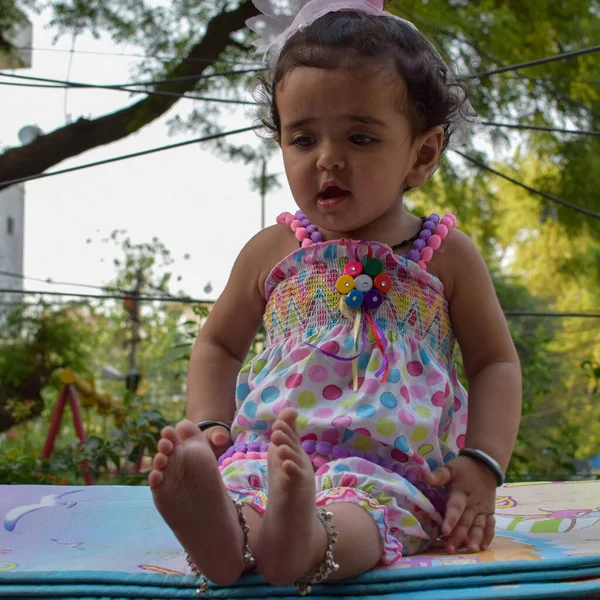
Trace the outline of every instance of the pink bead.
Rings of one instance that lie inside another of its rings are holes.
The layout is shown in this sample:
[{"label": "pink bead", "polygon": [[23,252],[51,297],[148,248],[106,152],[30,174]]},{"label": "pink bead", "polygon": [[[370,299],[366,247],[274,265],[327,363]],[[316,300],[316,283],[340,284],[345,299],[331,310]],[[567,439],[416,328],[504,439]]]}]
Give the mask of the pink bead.
[{"label": "pink bead", "polygon": [[241,452],[235,452],[231,457],[233,462],[234,461],[239,460],[246,459],[246,454]]},{"label": "pink bead", "polygon": [[328,462],[327,458],[321,457],[314,457],[311,459],[313,464],[318,468],[322,467],[322,466]]},{"label": "pink bead", "polygon": [[233,462],[232,457],[228,457],[224,459],[221,466],[223,467],[227,467],[228,466]]},{"label": "pink bead", "polygon": [[436,250],[441,246],[441,242],[442,240],[440,236],[436,234],[433,234],[429,239],[427,243],[428,247],[429,247],[434,250]]},{"label": "pink bead", "polygon": [[286,216],[290,213],[285,212],[283,213],[282,213],[277,217],[276,221],[278,224],[282,224],[285,223]]},{"label": "pink bead", "polygon": [[306,228],[302,227],[298,227],[295,231],[296,240],[301,241],[309,237],[309,234]]},{"label": "pink bead", "polygon": [[418,266],[424,271],[428,270],[427,269],[426,264],[423,260],[421,260],[417,262]]},{"label": "pink bead", "polygon": [[433,256],[433,248],[432,248],[428,246],[422,250],[421,251],[421,261],[424,262],[430,262]]},{"label": "pink bead", "polygon": [[444,216],[451,219],[455,227],[456,227],[457,221],[457,219],[455,215],[451,213],[448,213]]},{"label": "pink bead", "polygon": [[441,225],[445,225],[448,229],[450,229],[454,227],[454,222],[449,216],[445,216],[441,219],[440,223]]},{"label": "pink bead", "polygon": [[308,247],[314,244],[314,242],[309,238],[305,238],[302,242],[301,246],[304,247]]},{"label": "pink bead", "polygon": [[442,239],[446,238],[448,234],[448,230],[447,226],[441,224],[437,226],[435,230],[435,234],[439,236]]},{"label": "pink bead", "polygon": [[246,456],[248,459],[253,460],[257,460],[261,458],[261,456],[259,452],[248,452]]},{"label": "pink bead", "polygon": [[295,218],[292,214],[288,212],[289,213],[285,213],[285,220],[284,218],[286,225],[290,226],[289,225],[295,220]]},{"label": "pink bead", "polygon": [[295,219],[291,222],[290,227],[293,232],[294,232],[299,228],[301,227],[301,223],[298,219]]}]

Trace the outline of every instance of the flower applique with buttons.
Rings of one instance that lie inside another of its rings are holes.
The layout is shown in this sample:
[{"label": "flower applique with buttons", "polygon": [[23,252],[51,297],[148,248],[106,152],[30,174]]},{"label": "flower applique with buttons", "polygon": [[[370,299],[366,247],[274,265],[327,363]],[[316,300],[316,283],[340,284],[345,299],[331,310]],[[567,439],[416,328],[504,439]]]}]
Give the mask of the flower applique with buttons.
[{"label": "flower applique with buttons", "polygon": [[386,352],[388,342],[383,332],[371,313],[383,303],[392,286],[392,280],[384,271],[384,266],[381,260],[374,257],[371,245],[367,242],[361,241],[356,244],[354,251],[354,260],[347,263],[344,267],[344,274],[340,275],[336,282],[336,288],[340,295],[339,309],[344,316],[354,323],[353,332],[353,348],[354,356],[346,357],[328,351],[313,344],[308,344],[326,355],[337,360],[352,363],[353,383],[354,392],[358,390],[358,359],[365,350],[367,346],[369,331],[382,356],[382,364],[379,370],[375,373],[375,377],[382,377],[381,382],[387,382],[390,367]]}]

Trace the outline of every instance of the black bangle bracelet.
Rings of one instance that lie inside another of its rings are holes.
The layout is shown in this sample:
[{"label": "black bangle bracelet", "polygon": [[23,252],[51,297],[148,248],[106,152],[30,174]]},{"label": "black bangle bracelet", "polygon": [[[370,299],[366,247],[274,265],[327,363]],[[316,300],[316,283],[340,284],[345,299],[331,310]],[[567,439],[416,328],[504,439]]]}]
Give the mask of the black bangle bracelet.
[{"label": "black bangle bracelet", "polygon": [[459,456],[466,456],[475,460],[476,460],[485,465],[490,469],[496,478],[497,487],[503,486],[505,479],[505,474],[497,461],[482,450],[471,448],[464,448],[459,451]]},{"label": "black bangle bracelet", "polygon": [[203,431],[214,426],[220,426],[228,430],[229,433],[231,433],[231,426],[225,422],[219,421],[214,421],[208,420],[210,421],[202,421],[197,423],[197,427],[202,431]]}]

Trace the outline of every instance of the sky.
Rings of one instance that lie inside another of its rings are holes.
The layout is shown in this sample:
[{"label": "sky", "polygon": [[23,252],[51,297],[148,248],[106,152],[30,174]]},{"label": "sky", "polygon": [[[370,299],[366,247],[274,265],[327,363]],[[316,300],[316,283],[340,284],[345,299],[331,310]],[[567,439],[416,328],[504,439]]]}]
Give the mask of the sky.
[{"label": "sky", "polygon": [[[125,229],[134,243],[149,242],[156,236],[167,246],[176,262],[169,268],[183,279],[171,291],[182,289],[195,298],[215,299],[224,287],[236,257],[246,241],[260,230],[260,196],[250,189],[251,167],[214,156],[210,148],[194,145],[26,183],[26,208],[24,274],[29,277],[98,285],[109,283],[115,272],[112,261],[118,252],[100,241],[116,229]],[[65,90],[4,86],[0,90],[0,149],[20,145],[17,132],[26,125],[38,125],[45,133],[65,125],[66,118],[97,117],[124,107],[142,97],[114,91],[70,89],[65,110]],[[112,84],[132,81],[131,70],[136,58],[88,53],[140,53],[139,48],[116,46],[108,38],[96,40],[87,34],[76,38],[69,80],[89,83]],[[169,136],[166,121],[177,114],[186,115],[193,102],[181,99],[167,115],[123,140],[82,154],[49,169],[51,171],[199,137],[198,133],[190,132]],[[72,37],[66,36],[53,45],[54,30],[48,28],[48,15],[29,15],[33,25],[33,68],[7,72],[65,80],[68,72]],[[270,225],[281,211],[295,209],[285,178],[281,176],[282,189],[269,194],[266,201],[265,222]],[[241,108],[226,118],[226,129],[251,125],[254,119],[248,108]],[[51,285],[25,280],[25,289],[83,292],[81,288]],[[282,161],[278,155],[268,165],[269,173],[283,173]],[[256,144],[256,133],[236,135],[235,142]],[[203,291],[209,281],[213,292]]]}]

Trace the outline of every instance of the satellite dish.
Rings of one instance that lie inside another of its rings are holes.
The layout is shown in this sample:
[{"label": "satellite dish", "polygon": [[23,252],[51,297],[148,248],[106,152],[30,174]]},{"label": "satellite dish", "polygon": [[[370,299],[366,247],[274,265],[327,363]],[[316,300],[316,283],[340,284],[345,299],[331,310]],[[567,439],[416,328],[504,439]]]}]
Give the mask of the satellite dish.
[{"label": "satellite dish", "polygon": [[27,125],[19,130],[18,137],[22,144],[26,145],[30,144],[43,134],[43,131],[36,125]]}]

